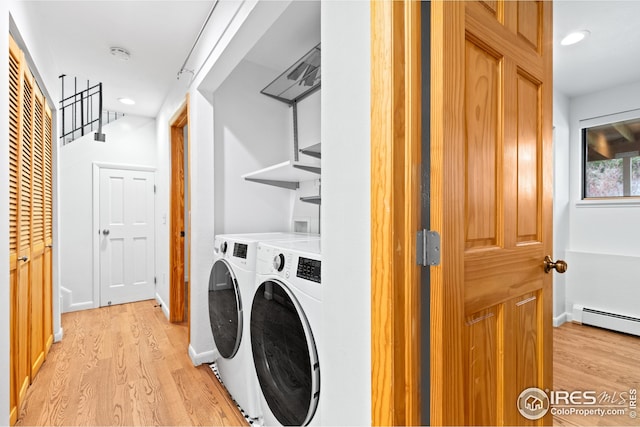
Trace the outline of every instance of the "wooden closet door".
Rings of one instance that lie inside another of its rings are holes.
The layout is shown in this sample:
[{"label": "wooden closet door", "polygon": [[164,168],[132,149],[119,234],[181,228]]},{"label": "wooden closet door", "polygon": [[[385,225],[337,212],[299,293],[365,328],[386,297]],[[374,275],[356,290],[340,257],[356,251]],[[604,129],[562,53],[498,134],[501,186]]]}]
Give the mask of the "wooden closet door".
[{"label": "wooden closet door", "polygon": [[19,396],[18,406],[20,406],[27,387],[30,383],[29,326],[29,309],[31,273],[31,255],[32,233],[31,227],[32,205],[32,150],[34,111],[34,101],[33,80],[26,66],[21,65],[22,79],[21,85],[22,93],[21,135],[18,154],[19,160],[19,183],[18,238],[17,289],[15,305],[17,313],[17,352]]},{"label": "wooden closet door", "polygon": [[52,240],[52,113],[31,72],[25,64],[24,56],[14,40],[10,37],[9,62],[10,113],[9,118],[9,220],[10,286],[10,423],[14,424],[28,387],[41,366],[53,341],[52,314],[51,248]]},{"label": "wooden closet door", "polygon": [[31,209],[32,197],[31,193],[33,118],[33,106],[34,100],[33,81],[24,61],[24,56],[11,38],[10,45],[10,85],[11,89],[10,136],[10,230],[10,258],[11,298],[11,372],[12,376],[11,421],[14,422],[30,381],[29,344],[29,305],[31,238]]},{"label": "wooden closet door", "polygon": [[[18,351],[17,339],[19,335],[18,326],[17,298],[18,282],[17,272],[18,242],[19,168],[19,145],[21,132],[20,105],[21,91],[20,78],[20,59],[21,53],[11,38],[10,40],[9,61],[9,92],[10,98],[9,107],[9,227],[10,287],[10,345],[11,349],[10,354],[11,361],[10,366],[10,421],[13,425],[17,419],[18,395],[18,390],[22,388],[23,382],[18,383]],[[23,388],[26,390],[26,383]]]},{"label": "wooden closet door", "polygon": [[31,183],[32,197],[31,214],[31,249],[30,272],[31,276],[30,285],[30,375],[32,382],[44,360],[45,349],[44,326],[44,245],[44,161],[44,98],[38,87],[34,84],[33,123],[31,162],[32,178]]},{"label": "wooden closet door", "polygon": [[44,216],[44,250],[43,261],[44,265],[43,274],[43,297],[44,301],[43,322],[43,331],[45,358],[53,342],[52,284],[52,246],[53,242],[52,227],[53,196],[52,192],[53,172],[53,147],[52,114],[50,109],[45,101],[44,122],[43,163],[43,181],[44,185],[43,192]]}]

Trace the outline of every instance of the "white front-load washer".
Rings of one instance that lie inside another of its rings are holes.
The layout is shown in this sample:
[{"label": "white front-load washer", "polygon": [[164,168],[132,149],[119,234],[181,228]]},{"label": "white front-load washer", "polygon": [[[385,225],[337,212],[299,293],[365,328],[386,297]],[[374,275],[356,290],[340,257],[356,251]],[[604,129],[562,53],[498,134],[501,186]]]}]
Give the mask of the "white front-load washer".
[{"label": "white front-load washer", "polygon": [[319,239],[319,236],[303,233],[257,233],[253,234],[237,234],[217,235],[214,240],[214,262],[210,275],[208,289],[208,304],[209,320],[215,346],[219,355],[216,361],[218,374],[225,387],[236,402],[250,419],[259,419],[262,414],[259,402],[259,388],[251,354],[249,332],[249,324],[250,308],[255,288],[255,269],[257,245],[262,241],[309,239]]},{"label": "white front-load washer", "polygon": [[321,323],[322,288],[321,283],[321,248],[319,239],[312,241],[278,242],[259,243],[257,252],[256,271],[256,289],[251,309],[250,331],[252,354],[260,389],[260,398],[265,426],[295,426],[320,425],[320,368],[318,351]]}]

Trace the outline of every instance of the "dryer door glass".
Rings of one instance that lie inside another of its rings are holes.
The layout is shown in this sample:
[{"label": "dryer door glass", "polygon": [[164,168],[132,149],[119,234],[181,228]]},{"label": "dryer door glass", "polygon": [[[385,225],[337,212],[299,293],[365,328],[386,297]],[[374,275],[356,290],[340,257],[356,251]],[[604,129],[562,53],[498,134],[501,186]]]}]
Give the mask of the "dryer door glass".
[{"label": "dryer door glass", "polygon": [[319,396],[319,367],[314,340],[305,315],[293,294],[283,284],[273,281],[266,281],[260,285],[254,297],[251,314],[250,326],[253,358],[262,393],[272,413],[282,425],[302,426],[307,424],[312,418],[316,410]]},{"label": "dryer door glass", "polygon": [[242,336],[242,305],[237,280],[226,260],[217,260],[212,268],[209,281],[209,290],[208,295],[210,324],[216,346],[221,356],[228,359],[235,355],[239,347]]}]

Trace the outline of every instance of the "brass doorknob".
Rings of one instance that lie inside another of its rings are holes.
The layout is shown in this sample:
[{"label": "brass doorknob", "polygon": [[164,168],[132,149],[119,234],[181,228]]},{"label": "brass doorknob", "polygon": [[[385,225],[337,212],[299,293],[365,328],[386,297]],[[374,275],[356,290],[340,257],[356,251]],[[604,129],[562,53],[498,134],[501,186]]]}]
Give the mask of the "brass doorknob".
[{"label": "brass doorknob", "polygon": [[544,267],[545,273],[549,273],[551,269],[555,269],[558,273],[562,273],[561,274],[566,272],[568,267],[567,263],[563,260],[558,260],[554,262],[551,257],[547,255],[544,260]]}]

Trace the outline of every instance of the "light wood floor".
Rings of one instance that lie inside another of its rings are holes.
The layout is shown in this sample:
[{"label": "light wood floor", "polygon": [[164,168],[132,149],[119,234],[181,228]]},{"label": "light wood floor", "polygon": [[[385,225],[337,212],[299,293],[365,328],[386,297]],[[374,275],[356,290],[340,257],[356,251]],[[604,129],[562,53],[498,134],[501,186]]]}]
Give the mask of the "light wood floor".
[{"label": "light wood floor", "polygon": [[172,426],[187,425],[248,425],[207,366],[194,367],[188,356],[187,325],[169,324],[154,300],[63,314],[62,323],[65,335],[62,342],[54,344],[47,359],[29,389],[17,425],[92,425],[168,425]]},{"label": "light wood floor", "polygon": [[[29,390],[17,425],[216,425],[248,425],[208,367],[193,367],[187,353],[188,342],[186,325],[169,324],[159,307],[154,307],[154,300],[137,303],[63,314],[62,320],[65,336],[62,342],[54,344],[47,359]],[[640,390],[640,338],[591,327],[568,323],[554,330],[554,390],[593,390],[597,392],[619,393],[634,388]],[[573,416],[554,416],[554,424],[562,426],[609,425],[640,425],[640,420],[624,416]]]},{"label": "light wood floor", "polygon": [[[567,323],[554,330],[554,390],[577,391],[593,390],[598,394],[606,392],[617,400],[624,396],[622,392],[627,392],[627,403],[621,407],[628,407],[628,396],[630,388],[640,391],[640,338],[638,337],[571,323]],[[575,415],[554,417],[554,424],[564,426],[601,426],[640,425],[640,418],[631,418],[627,408],[627,414],[620,416],[589,416]]]}]

